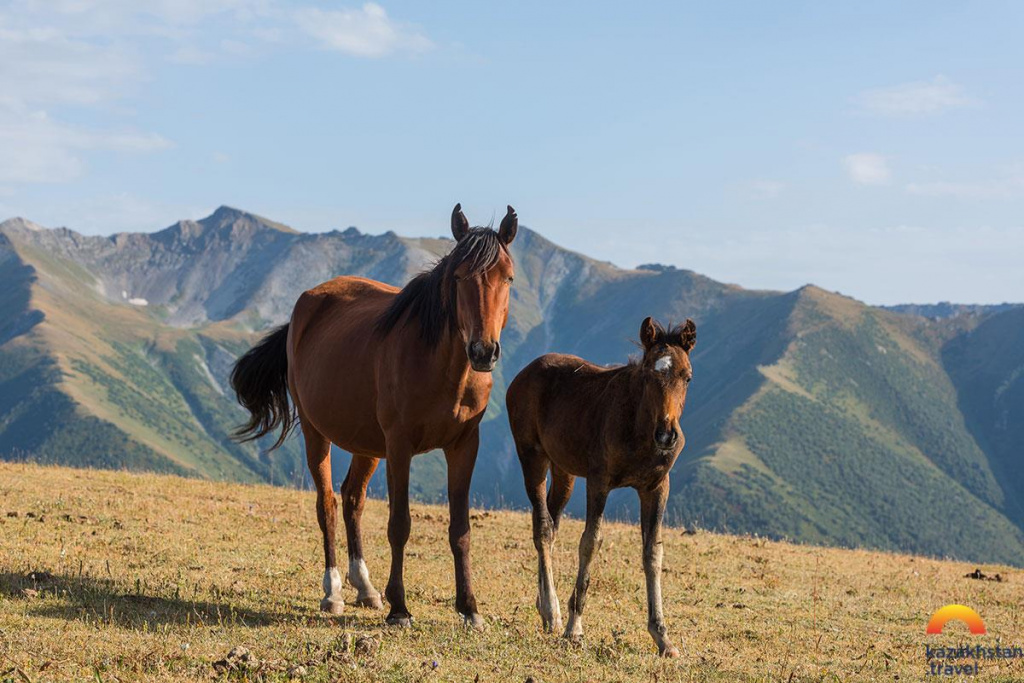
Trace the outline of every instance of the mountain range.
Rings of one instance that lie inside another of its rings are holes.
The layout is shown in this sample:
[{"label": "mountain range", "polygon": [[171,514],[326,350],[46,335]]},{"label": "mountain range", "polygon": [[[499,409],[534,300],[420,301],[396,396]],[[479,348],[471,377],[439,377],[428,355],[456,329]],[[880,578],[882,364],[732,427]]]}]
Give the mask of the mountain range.
[{"label": "mountain range", "polygon": [[[511,308],[474,479],[474,498],[487,506],[523,506],[526,497],[503,409],[504,388],[518,370],[540,353],[557,350],[605,364],[626,362],[645,315],[667,322],[692,318],[698,323],[698,344],[692,355],[694,376],[682,425],[688,442],[673,474],[668,519],[679,524],[845,546],[861,546],[1024,566],[1024,307],[941,304],[879,308],[810,285],[791,292],[749,290],[686,270],[654,264],[627,270],[571,251],[522,226],[512,249],[517,268]],[[222,207],[204,220],[182,221],[159,232],[87,236],[65,228],[47,229],[20,218],[0,223],[0,459],[170,472],[205,478],[303,485],[307,480],[300,438],[269,454],[264,444],[236,444],[228,434],[243,418],[226,381],[234,359],[270,327],[285,322],[299,293],[336,275],[355,274],[399,285],[451,248],[451,240],[365,234],[356,229],[308,234],[243,211]],[[425,501],[444,497],[444,462],[436,453],[414,460],[413,493]],[[635,515],[634,497],[624,492],[610,500],[609,509],[620,516]],[[344,478],[346,454],[337,453],[335,477]],[[583,499],[577,495],[569,510],[580,513]]]}]

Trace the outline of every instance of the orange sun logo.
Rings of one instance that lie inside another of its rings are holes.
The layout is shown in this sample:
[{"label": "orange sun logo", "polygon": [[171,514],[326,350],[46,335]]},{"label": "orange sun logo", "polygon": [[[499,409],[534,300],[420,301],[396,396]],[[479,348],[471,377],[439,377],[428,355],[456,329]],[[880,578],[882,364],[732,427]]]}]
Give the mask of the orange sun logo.
[{"label": "orange sun logo", "polygon": [[951,620],[960,620],[967,624],[971,633],[977,635],[986,634],[986,628],[979,614],[972,609],[963,605],[953,604],[943,607],[934,613],[928,623],[926,631],[927,634],[941,634],[946,623]]}]

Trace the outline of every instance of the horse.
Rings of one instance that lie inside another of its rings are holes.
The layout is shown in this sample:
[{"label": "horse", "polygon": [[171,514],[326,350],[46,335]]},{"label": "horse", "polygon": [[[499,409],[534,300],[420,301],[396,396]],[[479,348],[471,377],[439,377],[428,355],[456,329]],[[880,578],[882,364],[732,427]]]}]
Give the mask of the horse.
[{"label": "horse", "polygon": [[355,605],[383,609],[380,593],[374,588],[363,555],[361,519],[369,482],[381,459],[385,459],[389,507],[387,535],[391,550],[391,566],[385,596],[391,608],[385,622],[398,626],[411,625],[403,578],[404,554],[410,531],[409,478],[412,456],[442,448],[446,459],[450,513],[449,540],[455,566],[456,608],[468,626],[479,628],[483,625],[471,584],[469,492],[479,441],[479,425],[489,401],[493,371],[501,353],[500,335],[507,322],[514,263],[509,249],[518,229],[517,214],[510,205],[498,229],[471,227],[459,203],[451,214],[454,248],[430,269],[415,276],[403,289],[360,277],[337,277],[300,295],[289,322],[273,331],[240,358],[232,370],[231,384],[251,419],[234,434],[241,440],[257,439],[281,429],[273,448],[279,447],[297,423],[302,429],[307,462],[317,494],[316,513],[323,540],[325,564],[321,610],[334,615],[343,613],[342,581],[335,550],[337,504],[332,487],[330,450],[332,442],[353,455],[341,492],[348,553],[347,581],[357,590]]},{"label": "horse", "polygon": [[[518,374],[507,390],[506,407],[532,513],[534,544],[538,554],[538,609],[546,632],[561,630],[561,613],[553,582],[551,555],[561,516],[578,476],[586,478],[586,523],[579,547],[579,565],[564,638],[577,642],[583,635],[582,616],[589,586],[591,561],[601,546],[601,523],[607,497],[612,488],[633,487],[639,495],[644,568],[647,587],[648,630],[663,657],[676,657],[679,653],[668,637],[662,609],[661,578],[663,552],[661,530],[669,489],[669,474],[685,442],[679,423],[693,373],[689,355],[696,342],[696,325],[689,318],[684,324],[668,330],[648,316],[640,327],[643,357],[616,368],[601,367],[572,355],[548,354],[533,361]],[[548,470],[551,474],[551,490],[546,494]]]}]

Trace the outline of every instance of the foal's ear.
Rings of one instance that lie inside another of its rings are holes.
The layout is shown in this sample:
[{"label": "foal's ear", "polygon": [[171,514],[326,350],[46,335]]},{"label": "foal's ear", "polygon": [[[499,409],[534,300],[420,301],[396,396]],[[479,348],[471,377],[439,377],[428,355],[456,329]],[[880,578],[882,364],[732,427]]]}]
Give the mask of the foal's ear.
[{"label": "foal's ear", "polygon": [[509,205],[507,208],[507,213],[500,225],[498,234],[501,241],[507,245],[512,242],[516,235],[518,227],[518,218],[514,209]]},{"label": "foal's ear", "polygon": [[682,347],[684,351],[688,352],[696,345],[696,326],[693,320],[688,318],[681,331],[681,335]]},{"label": "foal's ear", "polygon": [[461,207],[461,203],[457,203],[453,210],[451,218],[451,225],[452,233],[456,241],[460,241],[469,232],[470,228],[468,220],[462,211]]},{"label": "foal's ear", "polygon": [[647,317],[642,323],[640,329],[640,340],[645,350],[649,349],[659,341],[662,333],[661,327],[654,321],[652,317]]}]

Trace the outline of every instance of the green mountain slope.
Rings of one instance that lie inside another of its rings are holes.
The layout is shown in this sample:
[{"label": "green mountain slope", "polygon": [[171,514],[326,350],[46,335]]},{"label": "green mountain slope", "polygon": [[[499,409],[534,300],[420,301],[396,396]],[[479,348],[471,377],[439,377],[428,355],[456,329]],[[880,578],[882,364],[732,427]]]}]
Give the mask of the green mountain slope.
[{"label": "green mountain slope", "polygon": [[986,452],[1006,502],[1008,515],[1019,525],[1024,526],[1024,307],[1016,307],[998,313],[982,321],[973,329],[952,339],[942,350],[943,364],[958,391],[959,405],[967,425],[977,442]]},{"label": "green mountain slope", "polygon": [[1009,519],[1010,500],[1001,488],[986,455],[972,437],[958,408],[957,392],[938,360],[905,334],[896,316],[811,287],[802,291],[791,316],[792,340],[783,355],[773,364],[760,368],[765,380],[755,395],[732,415],[722,441],[707,460],[699,463],[675,502],[683,517],[702,519],[716,528],[769,529],[775,534],[813,541],[906,550],[955,557],[989,557],[1020,564],[1024,559],[1024,533]]},{"label": "green mountain slope", "polygon": [[[1024,380],[1024,308],[959,306],[876,308],[810,286],[789,293],[743,290],[685,270],[655,266],[628,271],[562,248],[523,227],[513,247],[518,269],[511,312],[473,484],[476,500],[489,505],[524,505],[521,477],[504,414],[504,389],[518,370],[539,354],[554,350],[579,354],[599,363],[623,363],[633,351],[639,321],[648,314],[668,322],[693,317],[699,326],[694,382],[683,423],[688,442],[674,474],[669,516],[676,522],[826,543],[908,550],[921,553],[1024,564]],[[0,224],[0,437],[0,458],[171,472],[200,477],[303,485],[307,481],[299,438],[272,454],[230,441],[229,431],[243,417],[226,384],[231,364],[266,329],[287,319],[298,293],[337,274],[359,274],[399,285],[450,247],[449,240],[363,234],[355,229],[309,234],[224,206],[202,221],[184,221],[156,233],[87,237],[66,229],[47,230],[18,219]],[[421,500],[444,498],[444,459],[429,453],[414,460],[413,492]],[[609,510],[621,516],[636,514],[634,496],[625,491],[611,498]],[[347,456],[338,452],[334,477],[343,479]],[[578,492],[569,510],[581,513],[583,500]]]}]

